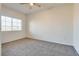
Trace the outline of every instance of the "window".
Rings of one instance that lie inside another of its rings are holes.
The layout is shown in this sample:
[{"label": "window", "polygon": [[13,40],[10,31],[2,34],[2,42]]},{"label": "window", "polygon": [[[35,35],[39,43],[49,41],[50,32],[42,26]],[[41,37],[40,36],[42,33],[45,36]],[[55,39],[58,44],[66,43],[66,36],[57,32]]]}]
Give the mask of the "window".
[{"label": "window", "polygon": [[21,20],[17,19],[13,19],[13,25],[12,29],[15,30],[21,30],[22,25],[21,24]]},{"label": "window", "polygon": [[19,19],[9,17],[5,16],[1,16],[1,31],[17,31],[22,30],[22,21]]}]

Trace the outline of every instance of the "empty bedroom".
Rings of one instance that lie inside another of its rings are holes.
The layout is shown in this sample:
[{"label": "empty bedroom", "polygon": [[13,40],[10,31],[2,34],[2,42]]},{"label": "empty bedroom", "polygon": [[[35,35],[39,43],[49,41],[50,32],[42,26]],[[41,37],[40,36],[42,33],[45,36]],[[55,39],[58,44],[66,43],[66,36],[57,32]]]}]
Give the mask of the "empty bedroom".
[{"label": "empty bedroom", "polygon": [[0,3],[0,31],[1,47],[1,56],[79,56],[79,4],[77,3]]}]

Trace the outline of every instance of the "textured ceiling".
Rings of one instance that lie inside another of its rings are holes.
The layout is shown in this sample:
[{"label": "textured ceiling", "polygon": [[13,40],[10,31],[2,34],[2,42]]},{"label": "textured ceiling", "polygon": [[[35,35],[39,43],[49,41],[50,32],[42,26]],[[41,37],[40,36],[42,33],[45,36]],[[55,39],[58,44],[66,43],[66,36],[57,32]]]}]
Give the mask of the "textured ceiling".
[{"label": "textured ceiling", "polygon": [[31,10],[30,7],[29,9],[30,5],[26,3],[27,4],[22,5],[18,3],[6,3],[2,4],[10,8],[23,13],[26,14],[30,14],[38,11],[45,10],[49,8],[52,8],[56,6],[61,6],[65,4],[59,3],[38,3],[41,7],[34,6]]}]

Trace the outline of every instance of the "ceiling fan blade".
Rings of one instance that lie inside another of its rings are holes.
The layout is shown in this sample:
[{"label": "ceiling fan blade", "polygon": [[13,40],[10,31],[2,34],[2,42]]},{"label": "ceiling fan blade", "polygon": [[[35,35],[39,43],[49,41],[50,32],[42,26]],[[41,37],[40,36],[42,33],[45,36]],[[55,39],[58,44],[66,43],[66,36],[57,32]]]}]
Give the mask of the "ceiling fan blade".
[{"label": "ceiling fan blade", "polygon": [[36,3],[32,3],[34,4],[32,5],[29,3],[19,3],[19,4],[24,6],[24,5],[28,4],[29,5],[29,9],[32,9],[35,5],[36,7],[40,7],[42,6]]},{"label": "ceiling fan blade", "polygon": [[40,7],[42,6],[36,3],[34,3],[35,6]]},{"label": "ceiling fan blade", "polygon": [[27,3],[18,3],[21,5],[25,5]]}]

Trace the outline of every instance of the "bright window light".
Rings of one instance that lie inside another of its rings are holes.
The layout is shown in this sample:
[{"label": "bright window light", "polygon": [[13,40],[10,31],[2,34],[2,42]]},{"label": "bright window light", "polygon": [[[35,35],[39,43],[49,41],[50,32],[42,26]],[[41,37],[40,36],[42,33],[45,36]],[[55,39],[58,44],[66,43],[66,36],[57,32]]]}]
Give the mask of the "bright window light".
[{"label": "bright window light", "polygon": [[1,31],[18,31],[22,30],[22,20],[18,19],[5,16],[1,16]]}]

